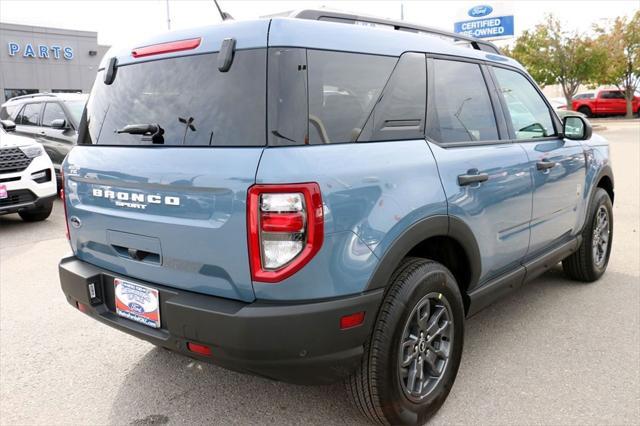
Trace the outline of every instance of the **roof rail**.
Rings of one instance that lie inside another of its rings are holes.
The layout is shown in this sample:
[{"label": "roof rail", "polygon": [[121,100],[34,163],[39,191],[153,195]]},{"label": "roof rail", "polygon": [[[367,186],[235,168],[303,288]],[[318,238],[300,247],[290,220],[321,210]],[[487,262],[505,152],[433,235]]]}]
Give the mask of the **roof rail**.
[{"label": "roof rail", "polygon": [[52,93],[46,92],[41,92],[39,93],[23,95],[11,98],[9,101],[17,100],[22,99],[40,97],[55,97],[56,95]]},{"label": "roof rail", "polygon": [[398,21],[362,15],[357,15],[344,12],[321,9],[317,10],[311,9],[306,9],[284,13],[279,16],[287,16],[293,18],[326,21],[350,24],[367,25],[375,27],[392,28],[395,30],[434,35],[444,39],[447,39],[459,44],[467,44],[474,49],[498,54],[502,54],[496,45],[487,41],[464,35],[446,31],[441,29],[429,27],[408,23],[404,21]]}]

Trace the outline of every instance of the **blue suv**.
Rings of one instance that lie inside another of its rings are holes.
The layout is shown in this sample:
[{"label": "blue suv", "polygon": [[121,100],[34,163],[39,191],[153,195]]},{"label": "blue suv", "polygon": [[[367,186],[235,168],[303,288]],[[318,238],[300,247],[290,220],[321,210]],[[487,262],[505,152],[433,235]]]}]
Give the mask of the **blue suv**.
[{"label": "blue suv", "polygon": [[438,410],[452,388],[462,356],[464,319],[560,262],[569,278],[591,283],[605,272],[611,250],[613,183],[607,141],[594,134],[587,120],[568,116],[562,122],[521,65],[501,54],[492,44],[423,27],[338,13],[305,11],[294,17],[235,22],[163,35],[122,49],[113,48],[103,60],[79,127],[79,141],[63,163],[66,222],[73,255],[59,262],[60,283],[69,303],[96,320],[163,347],[231,369],[294,383],[319,384],[344,379],[356,405],[374,423],[421,424]]}]

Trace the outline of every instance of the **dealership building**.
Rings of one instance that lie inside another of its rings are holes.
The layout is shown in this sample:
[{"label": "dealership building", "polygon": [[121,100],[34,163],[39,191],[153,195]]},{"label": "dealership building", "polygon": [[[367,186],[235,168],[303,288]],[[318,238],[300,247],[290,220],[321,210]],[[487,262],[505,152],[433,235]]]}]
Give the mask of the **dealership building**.
[{"label": "dealership building", "polygon": [[100,60],[109,47],[97,44],[97,32],[79,31],[45,27],[27,26],[0,22],[0,103],[16,96],[41,92],[90,92]]}]

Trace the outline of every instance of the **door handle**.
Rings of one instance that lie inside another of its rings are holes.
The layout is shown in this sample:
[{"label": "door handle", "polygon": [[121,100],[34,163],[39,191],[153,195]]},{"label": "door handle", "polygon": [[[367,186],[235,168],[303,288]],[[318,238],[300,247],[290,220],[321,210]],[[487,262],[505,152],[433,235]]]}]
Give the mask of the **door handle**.
[{"label": "door handle", "polygon": [[537,170],[547,170],[552,168],[556,166],[556,162],[551,161],[547,160],[543,160],[536,163]]},{"label": "door handle", "polygon": [[478,173],[476,174],[464,174],[458,176],[458,182],[459,186],[464,186],[469,185],[475,183],[479,183],[487,181],[489,179],[489,175],[486,173]]}]

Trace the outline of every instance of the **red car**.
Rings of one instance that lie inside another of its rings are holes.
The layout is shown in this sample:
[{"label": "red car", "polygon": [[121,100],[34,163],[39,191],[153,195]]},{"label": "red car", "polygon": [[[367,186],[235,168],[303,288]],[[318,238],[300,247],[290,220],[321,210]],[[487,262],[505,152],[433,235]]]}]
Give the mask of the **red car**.
[{"label": "red car", "polygon": [[[582,113],[589,117],[601,115],[620,115],[626,114],[626,101],[623,92],[619,90],[601,90],[597,92],[579,94],[574,97],[572,103],[572,109]],[[640,116],[640,97],[635,96],[632,102],[632,110]]]}]

